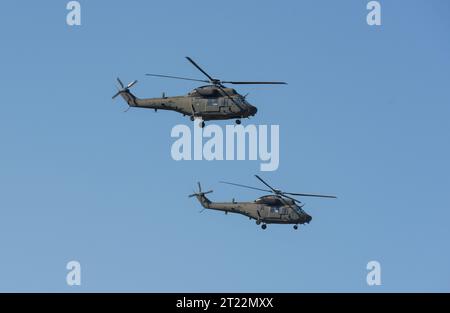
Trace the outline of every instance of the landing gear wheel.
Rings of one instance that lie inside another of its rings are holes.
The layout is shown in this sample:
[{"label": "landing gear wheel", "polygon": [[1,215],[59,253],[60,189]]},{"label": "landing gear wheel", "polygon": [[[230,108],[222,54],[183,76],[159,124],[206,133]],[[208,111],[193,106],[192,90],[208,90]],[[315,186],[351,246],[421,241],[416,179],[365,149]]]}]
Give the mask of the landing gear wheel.
[{"label": "landing gear wheel", "polygon": [[195,119],[194,115],[193,117],[192,115],[190,118],[191,121],[194,121]]},{"label": "landing gear wheel", "polygon": [[200,124],[200,127],[203,128],[205,127],[205,123],[203,120]]},{"label": "landing gear wheel", "polygon": [[256,225],[260,225],[261,223],[260,219],[259,221],[258,219],[256,222]]},{"label": "landing gear wheel", "polygon": [[241,120],[239,119],[238,119],[235,121],[237,125],[240,125],[241,124]]},{"label": "landing gear wheel", "polygon": [[262,224],[261,228],[264,230],[268,227],[267,226],[266,224]]},{"label": "landing gear wheel", "polygon": [[294,225],[293,227],[296,231],[298,229],[298,225]]}]

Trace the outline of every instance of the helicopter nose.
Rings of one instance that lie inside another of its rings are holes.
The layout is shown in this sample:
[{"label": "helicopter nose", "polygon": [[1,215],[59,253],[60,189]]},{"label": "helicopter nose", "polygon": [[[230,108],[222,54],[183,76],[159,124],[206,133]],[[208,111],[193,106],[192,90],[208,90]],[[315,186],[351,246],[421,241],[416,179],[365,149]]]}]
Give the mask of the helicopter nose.
[{"label": "helicopter nose", "polygon": [[312,217],[308,215],[306,218],[306,221],[309,225],[310,221],[311,223]]},{"label": "helicopter nose", "polygon": [[253,117],[257,112],[257,108],[253,106],[252,105],[250,109],[250,113]]}]

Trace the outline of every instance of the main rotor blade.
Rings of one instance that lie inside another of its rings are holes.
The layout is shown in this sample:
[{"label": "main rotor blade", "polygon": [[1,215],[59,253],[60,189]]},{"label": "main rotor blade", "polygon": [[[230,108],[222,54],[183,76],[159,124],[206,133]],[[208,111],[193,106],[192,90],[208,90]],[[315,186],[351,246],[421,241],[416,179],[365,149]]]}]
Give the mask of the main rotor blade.
[{"label": "main rotor blade", "polygon": [[285,82],[267,82],[249,81],[222,81],[222,83],[237,84],[273,84],[277,85],[278,84],[288,84]]},{"label": "main rotor blade", "polygon": [[241,187],[257,190],[267,192],[272,192],[271,190],[267,190],[259,188],[249,186],[245,185],[238,184],[229,182],[221,181],[219,182],[222,183],[236,186]]},{"label": "main rotor blade", "polygon": [[211,81],[209,82],[212,82],[216,80],[213,78],[207,73],[195,62],[189,57],[187,55],[186,59],[191,63],[200,71]]},{"label": "main rotor blade", "polygon": [[201,191],[201,186],[200,182],[196,183],[198,184],[198,187],[200,194],[202,190]]},{"label": "main rotor blade", "polygon": [[155,74],[146,74],[146,76],[150,76],[159,77],[168,78],[184,80],[193,81],[209,83],[211,81],[205,80],[195,79],[182,77],[174,76],[165,75]]},{"label": "main rotor blade", "polygon": [[283,194],[283,197],[290,199],[297,203],[302,204],[302,202],[301,201],[289,196],[287,196]]},{"label": "main rotor blade", "polygon": [[337,198],[336,196],[328,195],[313,194],[297,193],[282,192],[283,195],[289,195],[300,196],[313,197],[330,198]]},{"label": "main rotor blade", "polygon": [[272,192],[277,193],[278,193],[277,190],[276,190],[267,183],[261,178],[257,175],[254,176],[258,179],[264,184],[272,190]]}]

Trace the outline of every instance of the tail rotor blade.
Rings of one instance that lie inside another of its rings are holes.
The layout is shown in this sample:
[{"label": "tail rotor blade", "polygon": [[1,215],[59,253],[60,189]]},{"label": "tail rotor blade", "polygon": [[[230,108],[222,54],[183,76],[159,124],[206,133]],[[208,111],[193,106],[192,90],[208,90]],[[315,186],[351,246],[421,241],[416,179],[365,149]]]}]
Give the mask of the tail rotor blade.
[{"label": "tail rotor blade", "polygon": [[122,89],[124,88],[124,85],[121,80],[117,77],[117,80]]},{"label": "tail rotor blade", "polygon": [[113,97],[112,95],[112,99],[115,99],[119,94],[120,96],[121,91],[118,91]]},{"label": "tail rotor blade", "polygon": [[123,83],[120,79],[120,78],[116,77],[118,78],[116,78],[119,85],[118,88],[117,86],[118,92],[111,98],[114,99],[119,95],[124,92],[128,92],[128,89],[135,85],[135,84],[139,81],[135,80],[131,82],[126,86]]},{"label": "tail rotor blade", "polygon": [[188,196],[189,198],[199,196],[203,197],[205,195],[213,192],[213,190],[205,191],[207,192],[202,192],[201,187],[201,186],[200,182],[196,183],[198,184],[198,188],[199,188],[198,192],[194,191],[194,193]]},{"label": "tail rotor blade", "polygon": [[138,81],[139,80],[134,80],[134,81],[128,84],[126,88],[130,88],[135,85]]}]

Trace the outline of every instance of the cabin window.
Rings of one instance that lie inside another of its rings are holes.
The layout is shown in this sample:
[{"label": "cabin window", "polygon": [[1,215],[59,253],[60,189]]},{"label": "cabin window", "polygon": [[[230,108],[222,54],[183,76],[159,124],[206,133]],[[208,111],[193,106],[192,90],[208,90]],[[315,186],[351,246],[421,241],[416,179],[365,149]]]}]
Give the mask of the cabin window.
[{"label": "cabin window", "polygon": [[214,106],[212,107],[217,106],[218,106],[218,99],[214,98],[216,99],[208,99],[207,101],[207,105],[209,106]]},{"label": "cabin window", "polygon": [[280,212],[280,208],[276,207],[271,207],[271,213],[279,214]]}]

